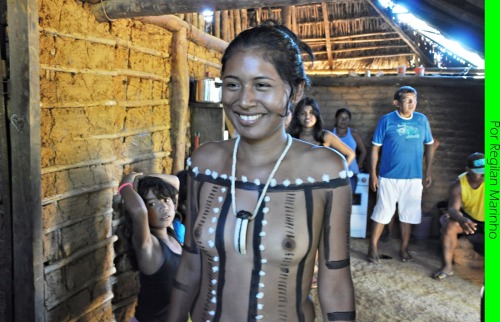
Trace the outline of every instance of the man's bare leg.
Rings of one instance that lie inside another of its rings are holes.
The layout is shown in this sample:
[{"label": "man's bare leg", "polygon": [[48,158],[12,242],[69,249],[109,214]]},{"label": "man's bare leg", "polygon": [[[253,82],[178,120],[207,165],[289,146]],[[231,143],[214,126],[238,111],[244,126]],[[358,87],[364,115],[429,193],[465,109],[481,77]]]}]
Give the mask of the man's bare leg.
[{"label": "man's bare leg", "polygon": [[412,261],[413,259],[409,252],[409,245],[411,234],[411,228],[412,230],[411,224],[407,223],[400,222],[401,236],[401,247],[400,251],[401,259],[404,262]]},{"label": "man's bare leg", "polygon": [[435,278],[442,278],[453,274],[453,268],[452,266],[454,251],[456,249],[458,242],[458,235],[464,231],[457,222],[449,220],[446,226],[442,229],[441,234],[442,250],[443,266],[432,276]]},{"label": "man's bare leg", "polygon": [[378,242],[379,240],[385,225],[374,221],[372,221],[372,228],[369,247],[368,252],[368,261],[374,263],[378,263],[379,261],[378,250]]}]

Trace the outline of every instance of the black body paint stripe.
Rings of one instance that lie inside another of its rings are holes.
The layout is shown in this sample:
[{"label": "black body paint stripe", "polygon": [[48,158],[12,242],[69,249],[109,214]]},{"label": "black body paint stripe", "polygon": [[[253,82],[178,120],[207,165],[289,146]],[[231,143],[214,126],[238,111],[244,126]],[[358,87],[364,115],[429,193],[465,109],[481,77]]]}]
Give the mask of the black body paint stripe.
[{"label": "black body paint stripe", "polygon": [[327,313],[328,322],[329,321],[355,321],[356,316],[355,311],[351,311],[347,312],[339,312]]},{"label": "black body paint stripe", "polygon": [[343,260],[333,261],[326,262],[326,266],[330,269],[339,269],[347,267],[350,265],[350,258],[347,258]]}]

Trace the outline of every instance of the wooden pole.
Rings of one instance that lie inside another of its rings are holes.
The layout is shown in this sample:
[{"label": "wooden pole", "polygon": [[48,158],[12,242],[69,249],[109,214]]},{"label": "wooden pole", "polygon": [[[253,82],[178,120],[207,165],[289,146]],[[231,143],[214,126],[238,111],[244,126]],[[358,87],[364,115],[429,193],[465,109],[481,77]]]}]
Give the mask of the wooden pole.
[{"label": "wooden pole", "polygon": [[262,7],[261,9],[260,7],[256,9],[255,12],[257,25],[261,23],[262,13]]},{"label": "wooden pole", "polygon": [[292,13],[292,7],[288,6],[282,8],[282,22],[285,26],[291,30],[292,30],[292,21],[291,17]]},{"label": "wooden pole", "polygon": [[229,29],[229,37],[228,41],[231,41],[235,36],[235,19],[234,10],[230,10],[229,13],[229,25],[228,23]]},{"label": "wooden pole", "polygon": [[222,13],[222,21],[221,25],[223,29],[222,30],[222,39],[228,42],[230,40],[229,21],[229,15],[227,10],[224,10]]},{"label": "wooden pole", "polygon": [[214,36],[218,38],[221,38],[221,13],[220,11],[216,11],[214,15]]},{"label": "wooden pole", "polygon": [[241,15],[242,21],[241,25],[242,30],[244,30],[248,29],[248,14],[247,9],[241,9]]},{"label": "wooden pole", "polygon": [[240,32],[241,34],[242,29],[241,24],[242,26],[241,18],[241,14],[240,10],[236,10],[234,11],[235,13],[234,21],[235,23],[235,36],[237,36]]},{"label": "wooden pole", "polygon": [[[7,114],[9,121],[10,158],[11,172],[7,175],[11,175],[11,213],[4,215],[12,217],[12,245],[13,263],[12,267],[13,305],[14,321],[45,321],[42,228],[41,186],[40,84],[39,33],[38,1],[25,0],[7,1],[7,12],[10,66],[10,93],[7,108]],[[10,309],[4,307],[11,299],[1,299],[1,310]]]},{"label": "wooden pole", "polygon": [[295,6],[292,6],[291,8],[292,10],[291,15],[292,19],[291,23],[292,27],[291,30],[296,34],[298,34],[297,20],[296,13],[297,11]]},{"label": "wooden pole", "polygon": [[[115,19],[126,18],[133,18],[143,16],[155,16],[168,14],[196,12],[202,12],[207,9],[215,11],[256,8],[269,7],[271,1],[249,0],[190,0],[188,1],[182,0],[92,0],[87,0],[91,5],[91,11],[99,22],[103,22]],[[276,7],[285,6],[292,4],[297,5],[310,4],[312,0],[273,0],[272,5]],[[330,0],[326,2],[345,2],[345,0]]]},{"label": "wooden pole", "polygon": [[324,32],[326,40],[326,47],[329,69],[332,69],[333,67],[332,49],[332,45],[330,37],[330,25],[328,15],[327,5],[325,1],[321,3],[324,26]]},{"label": "wooden pole", "polygon": [[166,29],[170,31],[177,31],[183,28],[188,30],[187,34],[187,38],[197,44],[206,48],[216,50],[223,53],[228,44],[227,42],[216,37],[210,35],[191,26],[184,21],[177,17],[173,15],[166,15],[164,16],[154,16],[138,18],[137,20],[147,23],[153,24],[161,27]]},{"label": "wooden pole", "polygon": [[184,27],[173,33],[172,46],[172,67],[171,100],[171,121],[173,132],[172,142],[175,142],[174,147],[175,147],[172,173],[176,173],[184,168],[186,156],[186,142],[188,118],[189,98],[189,73],[187,57],[188,55],[188,48],[187,31]]}]

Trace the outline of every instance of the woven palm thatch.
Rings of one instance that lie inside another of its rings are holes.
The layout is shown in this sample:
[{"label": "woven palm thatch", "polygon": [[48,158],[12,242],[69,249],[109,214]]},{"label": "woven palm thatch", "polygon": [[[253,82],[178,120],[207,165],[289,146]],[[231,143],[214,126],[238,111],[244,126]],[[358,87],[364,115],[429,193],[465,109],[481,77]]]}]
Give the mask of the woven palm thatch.
[{"label": "woven palm thatch", "polygon": [[[396,71],[397,66],[404,65],[410,68],[421,63],[419,55],[412,49],[398,32],[373,7],[367,0],[348,0],[344,1],[323,4],[319,3],[292,7],[292,21],[288,23],[289,27],[305,42],[312,48],[315,54],[315,62],[307,64],[308,71],[342,70],[346,73],[350,71],[379,70],[391,70]],[[271,19],[287,23],[283,8],[246,9],[249,26],[254,26],[265,20]]]}]

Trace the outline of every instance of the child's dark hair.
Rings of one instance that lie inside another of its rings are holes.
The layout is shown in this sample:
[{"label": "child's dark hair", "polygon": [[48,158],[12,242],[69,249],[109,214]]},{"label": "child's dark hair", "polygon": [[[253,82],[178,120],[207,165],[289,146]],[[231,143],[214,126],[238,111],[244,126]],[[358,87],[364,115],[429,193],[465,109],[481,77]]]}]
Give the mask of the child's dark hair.
[{"label": "child's dark hair", "polygon": [[177,205],[176,197],[178,193],[178,191],[174,186],[169,183],[158,177],[152,176],[149,176],[142,178],[138,181],[137,192],[144,201],[149,190],[152,190],[153,194],[160,199],[171,198],[174,204]]},{"label": "child's dark hair", "polygon": [[[163,199],[170,198],[176,206],[176,197],[179,191],[174,186],[158,177],[152,176],[147,176],[139,179],[137,186],[137,192],[144,201],[149,190],[152,190],[153,194],[159,199]],[[124,235],[128,241],[130,241],[133,233],[133,226],[129,215],[125,215]],[[138,270],[138,265],[133,246],[129,242],[128,250],[129,258],[131,265],[134,270]],[[175,238],[179,241],[179,237],[175,231],[171,227],[167,227],[167,233]]]}]

